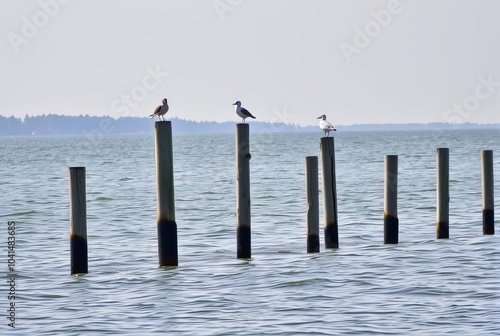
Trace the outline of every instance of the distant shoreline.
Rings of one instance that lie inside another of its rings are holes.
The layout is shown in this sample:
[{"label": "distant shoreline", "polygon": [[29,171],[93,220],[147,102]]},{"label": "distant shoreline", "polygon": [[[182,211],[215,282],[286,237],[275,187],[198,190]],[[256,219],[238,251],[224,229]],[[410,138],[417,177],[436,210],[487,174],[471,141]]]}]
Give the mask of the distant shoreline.
[{"label": "distant shoreline", "polygon": [[[116,119],[110,117],[86,116],[67,116],[50,114],[39,116],[20,118],[0,116],[0,136],[27,135],[85,135],[90,136],[114,134],[153,134],[154,130],[153,125],[155,121],[147,117],[124,117]],[[482,124],[472,123],[454,124],[434,122],[435,123],[379,124],[336,125],[338,132],[359,131],[392,131],[445,130],[500,129],[500,124]],[[238,122],[211,122],[205,121],[201,122],[172,118],[174,134],[230,133],[234,132],[234,125]],[[302,126],[295,124],[272,123],[251,121],[253,132],[269,133],[282,132],[320,132],[318,126]]]}]

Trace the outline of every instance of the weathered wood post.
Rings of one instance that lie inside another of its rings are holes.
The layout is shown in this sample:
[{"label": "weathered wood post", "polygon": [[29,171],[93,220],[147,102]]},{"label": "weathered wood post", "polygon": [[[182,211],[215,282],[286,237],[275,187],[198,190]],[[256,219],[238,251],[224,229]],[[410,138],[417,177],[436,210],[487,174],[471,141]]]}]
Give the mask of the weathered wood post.
[{"label": "weathered wood post", "polygon": [[335,165],[334,137],[323,137],[320,144],[321,150],[322,167],[323,189],[324,215],[325,226],[324,230],[325,242],[325,248],[339,248],[338,233],[337,200]]},{"label": "weathered wood post", "polygon": [[449,164],[449,148],[438,148],[437,151],[437,225],[436,229],[437,239],[449,238]]},{"label": "weathered wood post", "polygon": [[483,218],[483,235],[492,235],[495,233],[494,220],[494,184],[493,161],[493,150],[481,150],[482,174],[482,196]]},{"label": "weathered wood post", "polygon": [[237,258],[251,258],[251,217],[250,178],[250,167],[249,163],[251,156],[249,149],[249,124],[240,123],[236,125],[236,168],[237,204],[236,208],[237,220]]},{"label": "weathered wood post", "polygon": [[316,253],[320,252],[319,229],[319,208],[318,175],[318,156],[308,156],[306,159],[306,184],[307,220],[307,253]]},{"label": "weathered wood post", "polygon": [[385,155],[385,173],[384,196],[384,244],[397,244],[398,242],[399,222],[397,209],[398,205],[397,203],[398,191],[398,155]]},{"label": "weathered wood post", "polygon": [[88,273],[88,256],[87,233],[86,195],[86,180],[85,167],[70,167],[69,169],[70,219],[70,244],[71,266],[71,274],[79,274]]},{"label": "weathered wood post", "polygon": [[178,254],[177,225],[175,219],[174,177],[173,158],[172,133],[171,121],[157,121],[155,124],[155,153],[156,167],[157,189],[157,226],[158,242],[159,266],[178,266]]}]

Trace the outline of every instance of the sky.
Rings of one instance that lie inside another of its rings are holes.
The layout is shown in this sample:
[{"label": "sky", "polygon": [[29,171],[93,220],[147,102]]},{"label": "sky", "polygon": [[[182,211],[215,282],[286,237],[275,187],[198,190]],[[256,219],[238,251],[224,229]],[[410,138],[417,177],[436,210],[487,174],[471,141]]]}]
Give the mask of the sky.
[{"label": "sky", "polygon": [[239,121],[232,105],[237,99],[260,121],[315,125],[319,115],[325,114],[334,125],[377,123],[418,123],[439,122],[462,123],[500,123],[500,1],[492,0],[175,0],[22,0],[0,0],[0,115],[21,117],[45,114],[88,115],[119,117],[150,115],[165,96],[169,100],[170,110],[167,116],[199,121]]}]

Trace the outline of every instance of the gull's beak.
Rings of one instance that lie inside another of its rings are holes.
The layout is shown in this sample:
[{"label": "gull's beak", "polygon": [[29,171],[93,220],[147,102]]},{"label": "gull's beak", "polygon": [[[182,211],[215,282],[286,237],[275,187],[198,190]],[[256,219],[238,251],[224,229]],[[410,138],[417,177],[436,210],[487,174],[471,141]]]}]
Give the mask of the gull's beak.
[{"label": "gull's beak", "polygon": [[237,103],[233,103],[232,105],[237,105]]},{"label": "gull's beak", "polygon": [[321,119],[323,117],[321,116],[320,116],[316,119]]}]

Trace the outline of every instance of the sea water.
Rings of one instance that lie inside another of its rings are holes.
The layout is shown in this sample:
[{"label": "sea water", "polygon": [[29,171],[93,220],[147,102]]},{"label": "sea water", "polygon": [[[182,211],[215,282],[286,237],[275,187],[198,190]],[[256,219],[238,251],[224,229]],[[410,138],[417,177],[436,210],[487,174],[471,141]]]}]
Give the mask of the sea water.
[{"label": "sea water", "polygon": [[[235,134],[178,135],[173,138],[176,209],[179,247],[179,267],[158,269],[154,135],[117,135],[98,138],[76,137],[0,137],[1,292],[0,297],[1,335],[14,334],[8,318],[10,303],[15,302],[15,330],[20,335],[436,335],[500,335],[500,235],[482,236],[480,149],[492,149],[494,153],[496,209],[499,205],[500,130],[455,131],[357,132],[335,132],[339,233],[340,249],[325,250],[321,233],[321,254],[306,254],[305,156],[320,155],[319,140],[323,133],[283,133],[261,132],[251,135],[252,259],[236,260]],[[87,194],[89,274],[81,276],[70,276],[68,170],[69,166],[86,166]],[[399,208],[400,232],[398,245],[383,245],[383,207],[384,157],[387,153],[399,155]],[[436,240],[436,150],[439,146],[450,148],[450,239]],[[9,299],[8,222],[15,222],[15,300]]]}]

